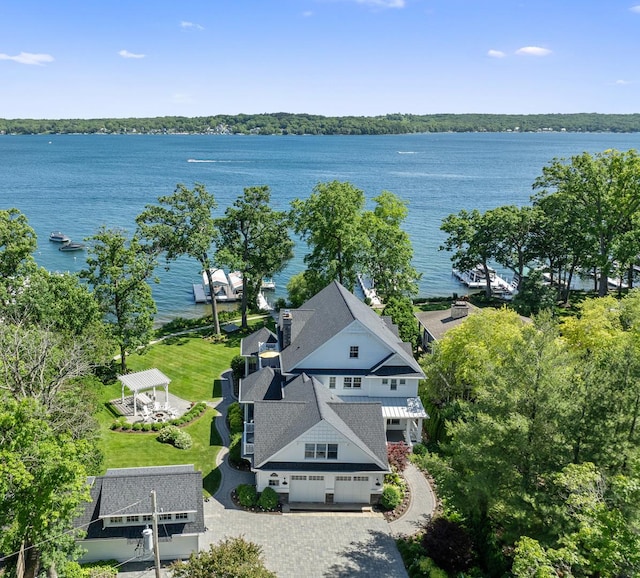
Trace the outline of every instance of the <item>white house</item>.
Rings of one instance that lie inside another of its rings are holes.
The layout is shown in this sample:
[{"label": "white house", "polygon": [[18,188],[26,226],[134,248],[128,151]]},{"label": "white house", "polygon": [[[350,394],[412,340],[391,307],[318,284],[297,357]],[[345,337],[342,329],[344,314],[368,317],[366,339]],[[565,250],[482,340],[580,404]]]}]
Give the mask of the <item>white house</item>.
[{"label": "white house", "polygon": [[103,476],[89,479],[91,498],[82,515],[75,520],[75,526],[86,531],[86,537],[77,543],[84,551],[80,563],[114,559],[121,562],[135,560],[144,561],[153,559],[153,552],[143,548],[143,529],[152,527],[153,512],[150,492],[155,489],[157,500],[158,536],[159,555],[162,560],[186,559],[193,552],[199,552],[201,535],[205,532],[202,490],[202,474],[191,465],[185,465],[111,469]]},{"label": "white house", "polygon": [[[418,383],[425,375],[413,357],[410,345],[402,342],[389,318],[381,317],[337,282],[333,282],[299,308],[280,311],[277,336],[264,328],[243,340],[240,353],[247,358],[246,368],[253,372],[241,381],[239,399],[245,409],[244,455],[251,459],[259,490],[270,485],[289,497],[289,501],[342,501],[371,502],[379,494],[383,475],[388,468],[386,457],[386,441],[405,441],[409,445],[421,441],[422,423],[427,415],[418,396]],[[287,425],[282,436],[276,434],[282,423]]]}]

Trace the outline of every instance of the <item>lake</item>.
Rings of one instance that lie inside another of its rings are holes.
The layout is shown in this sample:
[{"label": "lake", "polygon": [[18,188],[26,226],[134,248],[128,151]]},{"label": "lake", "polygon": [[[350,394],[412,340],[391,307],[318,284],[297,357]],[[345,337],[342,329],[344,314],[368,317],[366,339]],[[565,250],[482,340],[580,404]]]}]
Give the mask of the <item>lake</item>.
[{"label": "lake", "polygon": [[[218,201],[220,215],[248,186],[269,185],[275,209],[288,209],[291,199],[307,197],[317,183],[335,180],[346,181],[363,190],[368,200],[388,189],[409,203],[409,215],[404,225],[413,242],[416,268],[422,273],[420,296],[440,296],[465,291],[452,277],[448,253],[437,250],[445,238],[439,229],[442,218],[463,208],[484,210],[506,204],[529,204],[533,182],[552,159],[569,157],[587,151],[640,149],[640,134],[520,133],[448,133],[434,134],[367,136],[227,136],[193,135],[76,135],[0,136],[0,195],[2,208],[16,207],[23,212],[38,235],[37,262],[51,271],[78,271],[85,266],[84,253],[63,253],[48,238],[51,231],[60,230],[77,242],[94,234],[101,225],[134,231],[136,215],[161,195],[171,194],[178,182],[190,187],[202,182]],[[162,263],[158,270],[159,284],[153,287],[160,322],[178,315],[189,317],[203,314],[209,309],[193,304],[192,283],[200,282],[199,265],[191,259],[182,259],[166,271]],[[303,269],[304,243],[297,242],[294,261],[276,278],[276,296],[284,296],[288,278]]]}]

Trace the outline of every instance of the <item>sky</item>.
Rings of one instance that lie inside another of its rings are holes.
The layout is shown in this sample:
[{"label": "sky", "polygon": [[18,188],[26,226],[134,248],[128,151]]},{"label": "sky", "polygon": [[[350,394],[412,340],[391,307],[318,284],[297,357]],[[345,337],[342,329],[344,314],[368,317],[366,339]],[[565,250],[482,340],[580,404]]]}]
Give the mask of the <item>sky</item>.
[{"label": "sky", "polygon": [[99,0],[0,0],[0,118],[79,118],[234,115],[283,112],[341,116],[374,116],[387,114],[488,113],[521,114],[594,112],[601,113],[640,113],[640,0]]}]

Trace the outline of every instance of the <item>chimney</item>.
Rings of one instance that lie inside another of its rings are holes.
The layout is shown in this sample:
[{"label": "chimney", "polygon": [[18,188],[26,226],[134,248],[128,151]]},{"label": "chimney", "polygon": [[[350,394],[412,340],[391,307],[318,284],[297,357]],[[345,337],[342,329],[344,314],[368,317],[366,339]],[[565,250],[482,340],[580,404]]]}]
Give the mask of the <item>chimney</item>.
[{"label": "chimney", "polygon": [[284,349],[291,344],[291,333],[292,315],[290,309],[284,309],[282,316],[282,324],[281,328],[282,334],[282,349]]},{"label": "chimney", "polygon": [[459,319],[467,316],[469,311],[468,304],[464,301],[453,301],[451,308],[451,319]]}]

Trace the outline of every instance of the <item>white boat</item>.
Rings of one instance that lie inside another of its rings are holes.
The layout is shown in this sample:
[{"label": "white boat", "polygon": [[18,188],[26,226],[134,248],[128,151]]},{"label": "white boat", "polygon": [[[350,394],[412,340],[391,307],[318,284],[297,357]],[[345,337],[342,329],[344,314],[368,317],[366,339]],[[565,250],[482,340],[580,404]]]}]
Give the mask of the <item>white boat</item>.
[{"label": "white boat", "polygon": [[[217,302],[239,301],[242,297],[242,277],[241,273],[237,271],[228,273],[221,269],[214,269],[210,269],[213,286],[213,292]],[[193,284],[194,299],[198,303],[211,301],[211,290],[207,273],[203,270],[202,277],[202,284]]]},{"label": "white boat", "polygon": [[70,240],[62,244],[58,251],[67,252],[79,251],[85,249],[85,244],[77,242],[73,242]]},{"label": "white boat", "polygon": [[261,290],[275,290],[276,286],[274,280],[271,278],[263,278],[261,285]]},{"label": "white boat", "polygon": [[64,243],[69,243],[71,240],[68,236],[63,233],[59,231],[51,232],[51,233],[49,237],[49,240],[53,242]]},{"label": "white boat", "polygon": [[[479,264],[472,269],[467,271],[460,271],[454,268],[452,272],[455,278],[470,289],[486,289],[486,275],[483,266]],[[489,267],[489,275],[492,292],[499,294],[511,294],[515,291],[513,285],[498,275],[495,269]]]}]

